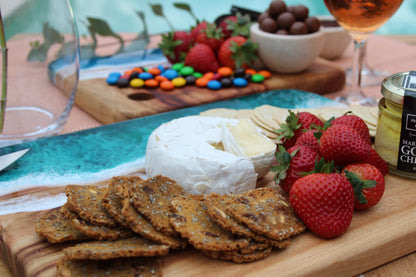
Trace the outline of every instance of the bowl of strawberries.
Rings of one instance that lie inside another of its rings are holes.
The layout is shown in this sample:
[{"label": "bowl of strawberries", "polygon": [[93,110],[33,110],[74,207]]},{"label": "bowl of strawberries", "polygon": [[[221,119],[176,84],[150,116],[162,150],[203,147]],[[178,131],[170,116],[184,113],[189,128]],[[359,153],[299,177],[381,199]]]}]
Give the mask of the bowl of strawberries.
[{"label": "bowl of strawberries", "polygon": [[251,26],[250,31],[250,36],[253,42],[258,43],[258,54],[261,60],[266,67],[271,70],[280,73],[297,73],[305,70],[311,66],[319,55],[324,46],[325,38],[323,29],[318,18],[309,15],[309,10],[306,6],[302,5],[287,6],[283,0],[274,0],[270,4],[267,10],[260,15],[256,23]]}]

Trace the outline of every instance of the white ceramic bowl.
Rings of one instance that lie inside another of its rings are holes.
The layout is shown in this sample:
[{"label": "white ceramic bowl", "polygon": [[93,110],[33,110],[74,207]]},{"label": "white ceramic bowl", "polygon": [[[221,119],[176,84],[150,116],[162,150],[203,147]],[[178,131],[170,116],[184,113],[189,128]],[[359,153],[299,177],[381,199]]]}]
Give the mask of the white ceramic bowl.
[{"label": "white ceramic bowl", "polygon": [[[338,25],[339,26],[331,27],[322,26],[325,34],[325,43],[323,48],[319,56],[325,59],[331,60],[335,60],[341,57],[347,48],[351,44],[352,39],[348,32],[342,27]],[[335,21],[333,17],[329,15],[327,16],[317,16],[318,20]]]},{"label": "white ceramic bowl", "polygon": [[254,23],[251,27],[250,34],[252,41],[258,43],[258,54],[263,63],[269,70],[280,73],[297,73],[305,70],[312,65],[321,52],[324,45],[324,34],[322,26],[319,31],[311,34],[303,35],[279,35],[265,32],[259,29],[258,23]]}]

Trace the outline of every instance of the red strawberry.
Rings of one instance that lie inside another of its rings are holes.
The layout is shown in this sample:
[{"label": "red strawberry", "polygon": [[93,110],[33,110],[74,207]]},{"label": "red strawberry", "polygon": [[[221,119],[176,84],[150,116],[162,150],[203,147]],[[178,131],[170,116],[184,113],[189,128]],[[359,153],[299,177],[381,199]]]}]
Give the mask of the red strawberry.
[{"label": "red strawberry", "polygon": [[296,114],[289,110],[289,114],[286,119],[286,123],[281,124],[279,129],[274,132],[280,134],[279,139],[283,139],[283,144],[285,148],[289,148],[295,145],[296,141],[303,131],[312,128],[323,126],[323,122],[319,118],[313,114],[308,112],[301,112]]},{"label": "red strawberry", "polygon": [[203,43],[209,45],[216,53],[224,40],[224,36],[221,29],[217,28],[216,24],[207,23],[207,28],[202,30],[199,33],[196,37],[195,40],[196,43]]},{"label": "red strawberry", "polygon": [[244,67],[250,67],[254,61],[258,60],[258,55],[257,57],[256,52],[258,45],[245,37],[241,36],[235,36],[231,37],[224,41],[220,47],[217,54],[219,62],[223,66],[227,66],[233,69]]},{"label": "red strawberry", "polygon": [[385,185],[385,181],[383,176],[381,172],[374,166],[370,164],[366,163],[354,163],[348,165],[343,169],[342,173],[349,181],[353,187],[355,195],[355,201],[354,208],[357,210],[363,210],[372,207],[378,203],[382,197],[384,193]]},{"label": "red strawberry", "polygon": [[363,138],[367,143],[371,145],[371,138],[368,127],[364,120],[358,116],[350,114],[345,114],[331,121],[332,126],[333,125],[338,124],[342,124],[347,125],[355,129]]},{"label": "red strawberry", "polygon": [[170,63],[184,62],[186,54],[189,50],[192,44],[192,40],[189,33],[182,31],[174,31],[176,32],[171,32],[162,35],[162,40],[159,46],[163,53],[166,57]]},{"label": "red strawberry", "polygon": [[372,148],[371,148],[369,157],[368,158],[365,162],[370,164],[378,168],[382,174],[383,176],[387,175],[389,171],[389,167],[387,162]]},{"label": "red strawberry", "polygon": [[319,142],[320,153],[326,161],[334,161],[335,165],[344,166],[350,163],[364,161],[368,159],[372,148],[367,142],[365,142],[356,130],[346,125],[339,124],[330,126],[322,135]]},{"label": "red strawberry", "polygon": [[220,22],[218,27],[221,28],[223,35],[224,33],[224,38],[228,38],[231,37],[232,31],[232,30],[228,28],[234,23],[232,22],[237,22],[237,16],[231,15],[226,17]]},{"label": "red strawberry", "polygon": [[220,22],[219,27],[221,27],[226,38],[228,38],[234,36],[243,36],[247,38],[250,36],[250,28],[252,23],[251,20],[250,16],[247,14],[243,15],[237,12],[235,16],[229,16]]},{"label": "red strawberry", "polygon": [[345,177],[338,173],[313,173],[297,180],[293,185],[289,195],[290,201],[297,215],[310,230],[320,237],[331,238],[342,235],[348,228],[352,219],[354,208],[354,194],[352,186]]},{"label": "red strawberry", "polygon": [[212,48],[205,44],[197,44],[191,48],[188,53],[184,62],[186,66],[190,66],[194,68],[194,70],[202,73],[211,72],[215,72],[218,70],[219,66],[218,62]]},{"label": "red strawberry", "polygon": [[276,172],[275,179],[276,183],[285,191],[289,193],[292,186],[296,180],[302,177],[302,173],[307,173],[313,171],[316,160],[319,160],[319,153],[306,146],[296,146],[292,147],[286,151],[282,145],[279,145],[279,149],[276,153],[276,160],[279,165],[273,166],[269,169],[273,172]]},{"label": "red strawberry", "polygon": [[316,151],[317,152],[319,152],[319,139],[323,132],[316,129],[309,129],[298,137],[296,141],[295,146],[306,146]]},{"label": "red strawberry", "polygon": [[196,26],[191,29],[190,34],[192,41],[195,41],[196,38],[201,31],[207,28],[208,21],[200,21]]}]

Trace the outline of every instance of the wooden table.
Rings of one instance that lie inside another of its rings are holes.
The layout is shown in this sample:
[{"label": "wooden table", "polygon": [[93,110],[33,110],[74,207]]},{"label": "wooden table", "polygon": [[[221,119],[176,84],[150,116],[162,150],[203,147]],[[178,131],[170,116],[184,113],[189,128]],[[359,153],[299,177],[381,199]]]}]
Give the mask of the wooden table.
[{"label": "wooden table", "polygon": [[[374,269],[368,272],[362,273],[366,276],[416,276],[416,252],[415,252]],[[99,126],[99,122],[89,116],[88,114],[77,107],[75,107],[71,112],[70,118],[63,132],[66,133],[78,130]],[[411,44],[416,44],[416,36],[390,36],[388,37]],[[0,276],[8,277],[12,275],[4,262],[0,259]],[[346,53],[340,62],[340,64],[346,65],[351,57],[351,53]],[[375,94],[380,88],[368,89],[369,94]],[[343,92],[339,92],[328,95],[331,99]],[[380,46],[374,46],[371,48],[376,49]],[[414,69],[413,67],[406,70]],[[370,54],[368,58],[371,58]],[[370,63],[372,60],[369,59]]]}]

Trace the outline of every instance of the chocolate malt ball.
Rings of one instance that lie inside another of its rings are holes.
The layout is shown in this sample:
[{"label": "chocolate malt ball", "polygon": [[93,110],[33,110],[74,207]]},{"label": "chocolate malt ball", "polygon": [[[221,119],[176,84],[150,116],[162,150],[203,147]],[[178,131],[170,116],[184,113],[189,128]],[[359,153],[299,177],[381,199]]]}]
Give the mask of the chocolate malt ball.
[{"label": "chocolate malt ball", "polygon": [[296,21],[303,21],[307,18],[309,14],[309,10],[306,6],[302,5],[294,5],[296,6],[292,6],[290,10],[293,14],[295,17]]},{"label": "chocolate malt ball", "polygon": [[282,13],[286,11],[287,11],[287,7],[284,1],[280,0],[275,0],[271,2],[269,6],[269,13],[272,18],[275,18]]},{"label": "chocolate malt ball", "polygon": [[269,17],[265,17],[260,23],[260,29],[266,32],[273,33],[277,32],[278,26],[276,22],[276,21]]},{"label": "chocolate malt ball", "polygon": [[268,17],[270,17],[267,9],[266,11],[260,14],[257,19],[257,22],[260,24],[262,20]]},{"label": "chocolate malt ball", "polygon": [[279,27],[280,28],[286,29],[289,30],[289,29],[294,22],[296,21],[294,16],[292,13],[288,12],[285,12],[281,14],[277,17],[277,20],[276,20]]},{"label": "chocolate malt ball", "polygon": [[278,30],[277,30],[276,34],[283,35],[289,35],[289,32],[285,29],[280,29]]},{"label": "chocolate malt ball", "polygon": [[321,23],[318,18],[314,17],[307,17],[304,22],[308,28],[308,32],[311,33],[317,32],[319,29],[321,25]]},{"label": "chocolate malt ball", "polygon": [[308,29],[307,25],[303,22],[299,21],[297,21],[291,25],[289,32],[292,35],[301,35],[308,34]]}]

